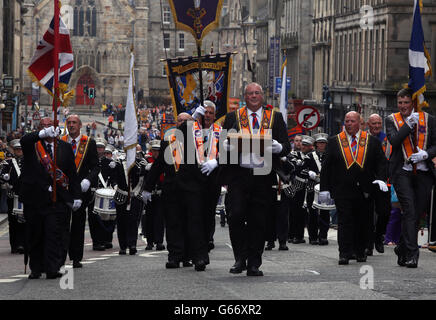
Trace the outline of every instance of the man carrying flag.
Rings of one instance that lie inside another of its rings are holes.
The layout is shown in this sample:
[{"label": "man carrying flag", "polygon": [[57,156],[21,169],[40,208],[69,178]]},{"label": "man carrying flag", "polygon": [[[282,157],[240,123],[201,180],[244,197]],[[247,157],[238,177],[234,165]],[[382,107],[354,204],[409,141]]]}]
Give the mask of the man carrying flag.
[{"label": "man carrying flag", "polygon": [[398,265],[410,268],[416,268],[418,264],[419,252],[417,240],[419,218],[428,208],[433,180],[431,169],[431,159],[436,156],[436,136],[435,119],[427,113],[420,111],[420,107],[427,105],[424,100],[423,93],[425,89],[425,75],[430,74],[431,69],[425,53],[424,40],[420,11],[421,1],[415,0],[412,32],[409,50],[409,88],[401,89],[397,94],[398,113],[391,114],[386,120],[386,129],[389,142],[392,146],[392,152],[389,162],[389,176],[397,195],[403,212],[400,243],[395,249]]}]

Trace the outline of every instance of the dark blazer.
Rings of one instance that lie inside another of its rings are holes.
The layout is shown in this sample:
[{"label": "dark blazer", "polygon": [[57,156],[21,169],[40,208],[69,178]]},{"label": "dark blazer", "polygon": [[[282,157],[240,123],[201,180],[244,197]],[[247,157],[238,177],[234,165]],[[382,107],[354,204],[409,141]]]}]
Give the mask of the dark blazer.
[{"label": "dark blazer", "polygon": [[88,147],[80,168],[78,172],[79,184],[83,179],[87,179],[90,181],[91,185],[87,192],[83,194],[83,201],[89,201],[92,197],[91,188],[96,188],[98,185],[98,175],[100,171],[100,167],[99,165],[97,149],[95,140],[89,137]]},{"label": "dark blazer", "polygon": [[[403,167],[405,159],[402,150],[402,144],[404,140],[409,134],[413,134],[413,130],[406,124],[401,127],[399,131],[396,128],[394,122],[393,115],[391,114],[386,118],[385,122],[386,128],[386,132],[389,142],[392,146],[392,152],[391,156],[389,160],[389,176],[392,177]],[[436,135],[435,118],[429,114],[428,120],[427,145],[426,150],[428,154],[427,165],[431,170],[434,166],[430,160],[436,156]]]},{"label": "dark blazer", "polygon": [[[24,156],[21,177],[21,183],[19,195],[20,201],[28,205],[35,207],[42,207],[51,204],[51,194],[48,190],[50,185],[52,185],[52,179],[40,162],[37,157],[35,145],[40,139],[37,132],[32,132],[22,137],[20,141]],[[70,144],[59,140],[57,142],[57,165],[69,179],[69,189],[67,190],[57,186],[57,201],[72,203],[74,199],[81,199],[81,194],[80,183],[77,175],[73,152]]]},{"label": "dark blazer", "polygon": [[[283,145],[282,151],[278,154],[272,154],[272,167],[273,169],[269,175],[271,179],[272,184],[276,181],[276,176],[273,170],[280,170],[281,166],[280,158],[287,155],[291,150],[291,146],[288,139],[286,125],[280,112],[274,112],[272,131],[272,138]],[[237,164],[230,164],[230,158],[227,153],[228,164],[224,165],[220,164],[220,171],[218,175],[218,178],[221,185],[225,185],[229,184],[240,176],[245,170]],[[235,129],[233,130],[239,131],[239,124],[236,115],[237,110],[226,115],[222,128],[226,130]],[[222,152],[220,156],[223,156]]]},{"label": "dark blazer", "polygon": [[366,159],[362,168],[355,163],[347,170],[345,161],[343,157],[337,134],[336,136],[329,138],[327,148],[322,165],[321,172],[320,191],[329,191],[332,199],[349,198],[353,198],[360,194],[365,193],[372,194],[379,187],[371,182],[375,180],[380,180],[386,182],[386,167],[387,161],[382,149],[381,142],[376,138],[370,135],[368,141]]}]

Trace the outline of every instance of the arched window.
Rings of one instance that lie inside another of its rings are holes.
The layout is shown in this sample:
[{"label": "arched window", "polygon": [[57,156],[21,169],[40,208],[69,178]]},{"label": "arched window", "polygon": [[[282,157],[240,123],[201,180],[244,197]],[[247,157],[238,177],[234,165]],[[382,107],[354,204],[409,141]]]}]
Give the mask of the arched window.
[{"label": "arched window", "polygon": [[74,7],[74,25],[73,36],[88,36],[95,37],[97,33],[97,9],[95,4],[95,0],[76,0]]}]

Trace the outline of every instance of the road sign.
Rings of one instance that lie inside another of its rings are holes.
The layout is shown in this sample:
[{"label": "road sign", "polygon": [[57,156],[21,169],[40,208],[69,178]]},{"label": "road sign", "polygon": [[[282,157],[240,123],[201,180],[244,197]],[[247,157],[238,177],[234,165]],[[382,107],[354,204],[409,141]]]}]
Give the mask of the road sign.
[{"label": "road sign", "polygon": [[37,110],[36,113],[35,111],[32,117],[33,120],[41,120],[40,114]]},{"label": "road sign", "polygon": [[313,107],[309,106],[300,109],[297,114],[297,123],[304,128],[308,130],[311,130],[315,128],[319,125],[320,121],[320,115],[317,109]]}]

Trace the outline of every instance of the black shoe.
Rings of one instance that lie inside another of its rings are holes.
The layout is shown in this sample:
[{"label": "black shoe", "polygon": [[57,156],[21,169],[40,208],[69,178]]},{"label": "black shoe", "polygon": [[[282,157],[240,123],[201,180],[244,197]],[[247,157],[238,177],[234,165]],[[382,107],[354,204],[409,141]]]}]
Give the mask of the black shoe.
[{"label": "black shoe", "polygon": [[119,251],[119,255],[126,255],[126,249],[120,249]]},{"label": "black shoe", "polygon": [[398,256],[397,263],[400,266],[406,266],[406,259],[407,261],[406,257],[400,254],[400,250],[398,246],[394,248],[394,253]]},{"label": "black shoe", "polygon": [[183,267],[191,267],[194,265],[189,261],[183,261],[182,263]]},{"label": "black shoe", "polygon": [[148,243],[146,247],[145,246],[145,250],[152,250],[154,246],[153,245],[152,243]]},{"label": "black shoe", "polygon": [[289,249],[285,243],[281,243],[283,244],[279,244],[279,246],[278,250],[282,251],[289,250]]},{"label": "black shoe", "polygon": [[101,244],[99,245],[93,245],[93,250],[96,251],[104,251],[106,249],[105,245]]},{"label": "black shoe", "polygon": [[417,268],[418,264],[418,259],[416,258],[410,258],[412,259],[408,259],[405,263],[405,266],[408,268]]},{"label": "black shoe", "polygon": [[222,222],[220,223],[221,227],[225,227],[225,222]]},{"label": "black shoe", "polygon": [[80,261],[73,261],[73,268],[82,268],[83,266]]},{"label": "black shoe", "polygon": [[357,260],[356,254],[355,253],[351,254],[351,256],[349,258],[349,260]]},{"label": "black shoe", "polygon": [[356,259],[357,262],[366,262],[367,260],[367,256],[365,255],[361,256],[357,256]]},{"label": "black shoe", "polygon": [[229,272],[232,273],[236,274],[241,273],[245,270],[247,269],[246,266],[246,262],[241,260],[237,260],[234,265],[230,268]]},{"label": "black shoe", "polygon": [[322,245],[328,245],[329,243],[327,239],[319,239],[319,243],[317,244]]},{"label": "black shoe", "polygon": [[18,246],[16,249],[18,254],[24,254],[25,250],[23,246]]},{"label": "black shoe", "polygon": [[268,240],[267,245],[265,248],[266,251],[269,251],[273,249],[274,247],[275,249],[275,245],[274,241],[269,241]]},{"label": "black shoe", "polygon": [[28,278],[29,279],[39,279],[41,277],[41,273],[33,272],[32,271]]},{"label": "black shoe", "polygon": [[338,263],[340,265],[347,265],[349,264],[349,260],[348,258],[340,257]]},{"label": "black shoe", "polygon": [[365,249],[365,255],[368,256],[373,256],[373,249]]},{"label": "black shoe", "polygon": [[208,249],[209,253],[211,250],[215,248],[214,242],[213,241],[209,241],[208,244]]},{"label": "black shoe", "polygon": [[305,239],[302,239],[294,238],[292,241],[293,244],[297,244],[306,243]]},{"label": "black shoe", "polygon": [[375,247],[376,251],[380,253],[384,253],[384,245],[382,241],[377,241],[379,242],[375,242]]},{"label": "black shoe", "polygon": [[166,249],[164,245],[160,243],[159,242],[156,246],[156,251],[161,251]]},{"label": "black shoe", "polygon": [[173,261],[168,261],[166,264],[166,268],[168,269],[179,268],[179,262]]},{"label": "black shoe", "polygon": [[317,245],[320,243],[316,240],[311,240],[308,242],[312,245]]},{"label": "black shoe", "polygon": [[56,273],[47,273],[46,275],[46,279],[53,279],[60,278],[64,275],[63,274],[59,272],[54,272]]},{"label": "black shoe", "polygon": [[202,260],[200,260],[196,263],[195,264],[195,270],[198,271],[205,271],[206,267],[206,263]]},{"label": "black shoe", "polygon": [[263,276],[263,272],[256,267],[249,267],[247,270],[247,276]]},{"label": "black shoe", "polygon": [[106,250],[107,249],[112,249],[113,248],[113,244],[110,242],[108,242],[104,244]]},{"label": "black shoe", "polygon": [[129,250],[129,255],[134,255],[138,252],[137,251],[136,247],[130,247]]}]

